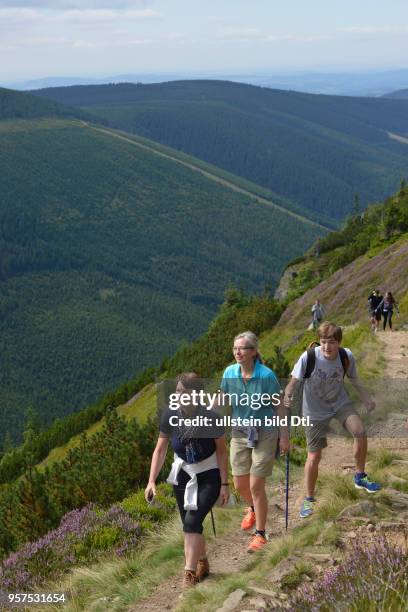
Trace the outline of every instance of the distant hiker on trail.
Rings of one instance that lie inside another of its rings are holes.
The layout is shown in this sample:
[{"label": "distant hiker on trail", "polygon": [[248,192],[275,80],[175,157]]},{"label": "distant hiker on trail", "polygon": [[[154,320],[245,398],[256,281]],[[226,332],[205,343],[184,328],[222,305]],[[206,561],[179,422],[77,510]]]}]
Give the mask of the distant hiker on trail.
[{"label": "distant hiker on trail", "polygon": [[340,327],[331,322],[323,322],[317,330],[320,345],[305,351],[301,356],[292,371],[292,378],[285,390],[284,403],[288,408],[292,401],[294,391],[301,381],[304,381],[303,394],[303,415],[309,417],[313,426],[305,426],[308,453],[305,468],[306,494],[299,515],[304,518],[312,514],[316,500],[315,495],[315,488],[318,475],[318,468],[323,448],[327,447],[327,434],[331,419],[334,418],[344,426],[354,437],[353,451],[357,469],[354,479],[355,487],[373,493],[380,489],[380,485],[370,480],[365,471],[365,466],[367,451],[367,436],[362,421],[353,406],[344,384],[344,376],[347,375],[369,412],[375,408],[375,401],[362,387],[357,377],[355,362],[352,352],[340,346],[342,339],[342,331]]},{"label": "distant hiker on trail", "polygon": [[311,310],[312,314],[312,326],[313,330],[316,330],[319,325],[323,319],[323,318],[325,314],[325,309],[323,305],[321,304],[319,299],[316,299],[315,303],[313,305]]},{"label": "distant hiker on trail", "polygon": [[378,306],[382,302],[383,298],[379,290],[374,290],[368,298],[369,310],[371,326],[372,331],[377,332],[378,330],[379,322],[381,319],[381,312],[377,310]]},{"label": "distant hiker on trail", "polygon": [[383,316],[383,330],[385,331],[387,323],[387,320],[391,331],[392,331],[392,318],[394,307],[399,314],[398,306],[391,292],[386,292],[386,293],[383,299],[379,304],[377,308],[378,313]]},{"label": "distant hiker on trail", "polygon": [[261,395],[278,397],[278,414],[283,408],[280,401],[281,384],[272,370],[264,365],[258,350],[258,339],[253,332],[247,331],[236,336],[233,345],[233,354],[237,364],[228,366],[223,374],[221,385],[222,391],[231,395],[232,419],[255,419],[259,422],[254,426],[242,426],[232,427],[232,436],[230,450],[232,472],[235,488],[249,505],[241,524],[241,529],[245,530],[256,529],[247,548],[247,552],[254,552],[262,548],[267,542],[265,531],[268,505],[265,487],[266,478],[271,475],[277,448],[278,436],[280,435],[279,446],[281,454],[286,454],[289,449],[289,437],[287,429],[274,426],[265,424],[265,417],[271,418],[275,413],[272,401],[257,407],[251,400]]},{"label": "distant hiker on trail", "polygon": [[[202,382],[195,373],[185,373],[179,376],[176,391],[183,400],[176,410],[167,409],[161,418],[159,438],[152,456],[149,481],[145,491],[145,500],[151,503],[156,493],[156,479],[164,463],[170,437],[174,453],[174,461],[167,481],[172,484],[183,525],[185,558],[185,571],[183,581],[183,588],[191,587],[209,575],[209,566],[203,534],[203,521],[214,505],[219,497],[222,504],[228,503],[229,495],[228,470],[228,456],[223,428],[214,426],[212,412],[201,406],[192,405],[185,406],[194,391],[199,392],[203,389]],[[204,416],[213,421],[204,427],[194,427],[184,423],[184,419],[193,417],[198,415]],[[176,417],[176,425],[171,417]]]}]

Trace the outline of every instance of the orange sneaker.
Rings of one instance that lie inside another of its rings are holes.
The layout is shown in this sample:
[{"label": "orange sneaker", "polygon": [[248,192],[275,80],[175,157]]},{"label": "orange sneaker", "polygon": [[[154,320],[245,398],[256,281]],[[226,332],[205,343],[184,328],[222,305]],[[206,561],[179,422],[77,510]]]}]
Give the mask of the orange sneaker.
[{"label": "orange sneaker", "polygon": [[266,538],[259,534],[255,534],[251,539],[251,540],[247,549],[247,552],[252,553],[257,551],[261,549],[267,542]]},{"label": "orange sneaker", "polygon": [[251,507],[247,507],[246,513],[241,523],[241,529],[244,530],[248,530],[255,526],[256,520],[255,513],[252,509]]}]

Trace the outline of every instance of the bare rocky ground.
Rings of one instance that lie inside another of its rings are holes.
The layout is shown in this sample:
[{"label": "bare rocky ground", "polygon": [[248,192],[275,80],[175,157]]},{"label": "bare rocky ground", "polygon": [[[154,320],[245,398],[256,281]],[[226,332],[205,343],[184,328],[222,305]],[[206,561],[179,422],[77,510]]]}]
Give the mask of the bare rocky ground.
[{"label": "bare rocky ground", "polygon": [[[338,554],[319,552],[319,539],[315,543],[312,552],[304,553],[302,559],[313,563],[315,579],[320,577],[330,566],[337,563],[347,550],[351,542],[363,535],[366,542],[375,540],[381,533],[390,541],[402,547],[407,546],[408,504],[408,495],[392,488],[385,489],[392,501],[387,520],[378,516],[375,498],[362,491],[361,500],[347,507],[335,520],[341,531]],[[251,596],[239,590],[232,593],[220,608],[219,612],[237,611],[241,612],[267,609],[279,599],[284,607],[287,596],[281,586],[281,582],[294,568],[300,559],[294,555],[285,559],[274,568],[270,574],[264,588],[255,587]],[[246,550],[249,535],[242,531],[237,523],[236,529],[227,535],[216,539],[208,548],[212,574],[206,581],[207,585],[223,576],[243,571],[250,558]],[[403,459],[393,464],[399,473],[402,467],[408,476],[408,433],[404,414],[392,413],[377,429],[369,442],[370,448],[385,449],[399,453]],[[387,332],[378,334],[384,344],[384,354],[387,366],[385,374],[390,378],[408,378],[408,332]],[[158,585],[156,589],[149,598],[132,605],[128,610],[135,611],[176,610],[178,605],[183,568],[180,566],[180,573]],[[343,474],[354,472],[351,442],[343,437],[334,436],[330,439],[321,464],[321,471]],[[268,524],[268,532],[270,540],[284,533],[285,517],[284,509],[285,505],[283,485],[269,487],[268,497],[270,501]],[[297,482],[290,486],[289,533],[303,520],[299,518],[299,509],[303,496],[302,484]],[[394,476],[397,483],[401,476]]]}]

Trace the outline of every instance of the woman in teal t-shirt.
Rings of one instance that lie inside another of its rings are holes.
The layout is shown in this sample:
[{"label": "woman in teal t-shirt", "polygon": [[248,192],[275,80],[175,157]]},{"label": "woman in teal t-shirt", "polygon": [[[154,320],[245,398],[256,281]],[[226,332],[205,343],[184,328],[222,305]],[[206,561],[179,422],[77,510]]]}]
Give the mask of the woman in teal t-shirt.
[{"label": "woman in teal t-shirt", "polygon": [[[241,529],[248,530],[255,526],[256,530],[248,546],[248,552],[253,552],[263,547],[266,543],[265,531],[268,507],[265,486],[266,477],[271,475],[276,452],[279,428],[275,425],[266,422],[266,416],[272,422],[277,413],[273,406],[281,405],[280,398],[281,389],[279,381],[273,371],[264,365],[258,350],[258,340],[254,332],[246,331],[234,337],[233,352],[236,363],[226,368],[220,385],[223,392],[230,395],[233,419],[256,419],[256,425],[238,425],[232,428],[232,435],[230,451],[230,457],[235,488],[249,505],[241,524]],[[290,449],[287,428],[280,429],[280,452],[285,453]]]}]

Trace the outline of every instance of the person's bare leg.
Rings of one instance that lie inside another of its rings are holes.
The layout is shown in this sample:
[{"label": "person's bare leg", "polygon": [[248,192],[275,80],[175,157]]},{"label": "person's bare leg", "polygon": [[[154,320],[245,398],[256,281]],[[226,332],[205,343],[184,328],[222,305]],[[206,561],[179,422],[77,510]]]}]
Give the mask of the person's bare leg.
[{"label": "person's bare leg", "polygon": [[205,546],[204,539],[202,534],[194,533],[185,533],[184,547],[185,553],[185,568],[195,572],[199,558],[202,556],[203,546],[205,551]]},{"label": "person's bare leg", "polygon": [[206,548],[206,544],[204,536],[202,538],[202,545],[199,559],[203,559],[207,557]]},{"label": "person's bare leg", "polygon": [[239,476],[233,476],[233,480],[235,489],[237,490],[240,495],[250,506],[254,505],[251,491],[250,482],[250,474]]},{"label": "person's bare leg", "polygon": [[268,506],[267,501],[267,497],[265,487],[265,479],[266,478],[252,475],[250,477],[250,487],[253,501],[253,505],[255,509],[256,523],[256,529],[261,531],[265,530],[266,524],[267,512]]},{"label": "person's bare leg", "polygon": [[367,454],[367,450],[368,444],[363,423],[358,415],[350,415],[345,422],[344,427],[354,436],[353,452],[357,471],[361,473],[365,472],[365,465]]},{"label": "person's bare leg", "polygon": [[353,452],[355,460],[357,472],[361,473],[365,472],[365,467],[367,452],[367,448],[368,446],[367,441],[367,437],[360,438],[354,438]]},{"label": "person's bare leg", "polygon": [[318,476],[318,469],[322,454],[322,450],[320,449],[316,451],[308,451],[307,459],[305,465],[305,474],[306,496],[309,497],[314,497],[315,489]]}]

